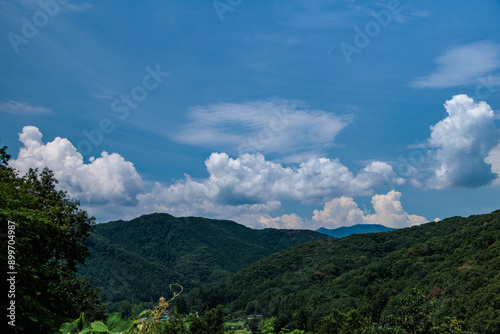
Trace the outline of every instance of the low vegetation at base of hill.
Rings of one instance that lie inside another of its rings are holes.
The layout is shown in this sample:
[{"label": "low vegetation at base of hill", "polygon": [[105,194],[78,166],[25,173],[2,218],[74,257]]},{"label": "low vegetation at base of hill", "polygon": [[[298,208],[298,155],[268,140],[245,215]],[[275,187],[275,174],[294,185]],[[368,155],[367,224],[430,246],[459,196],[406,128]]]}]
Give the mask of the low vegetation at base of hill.
[{"label": "low vegetation at base of hill", "polygon": [[176,309],[171,312],[168,308],[169,304],[162,298],[154,309],[141,312],[138,316],[123,320],[118,312],[109,316],[107,321],[87,321],[83,312],[75,321],[62,324],[59,331],[64,334],[88,334],[111,333],[144,334],[217,334],[229,333],[236,334],[250,333],[273,334],[388,334],[386,333],[403,334],[410,333],[415,334],[432,333],[436,334],[455,333],[475,333],[464,329],[464,323],[454,318],[443,318],[438,315],[435,296],[425,296],[414,289],[399,300],[397,313],[385,316],[381,319],[381,323],[375,323],[354,309],[346,313],[334,309],[319,321],[314,332],[298,329],[278,328],[278,318],[263,318],[259,316],[248,317],[244,321],[240,320],[225,321],[223,308],[222,304],[211,310],[205,310],[202,315],[192,313],[188,315],[179,314]]}]

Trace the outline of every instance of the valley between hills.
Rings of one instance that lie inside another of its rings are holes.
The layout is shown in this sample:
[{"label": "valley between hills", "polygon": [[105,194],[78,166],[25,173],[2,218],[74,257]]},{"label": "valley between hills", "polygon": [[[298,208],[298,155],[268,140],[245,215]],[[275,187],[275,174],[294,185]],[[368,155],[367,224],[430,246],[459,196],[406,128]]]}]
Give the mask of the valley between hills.
[{"label": "valley between hills", "polygon": [[[275,229],[254,230],[234,222],[194,217],[177,218],[167,214],[154,214],[142,216],[130,221],[116,221],[98,225],[88,240],[90,252],[86,267],[80,267],[79,274],[86,277],[93,277],[94,286],[101,287],[109,311],[117,311],[127,315],[134,308],[148,308],[160,297],[170,295],[169,284],[180,283],[186,289],[172,304],[180,313],[201,312],[223,304],[226,318],[243,319],[253,315],[273,320],[277,328],[294,328],[313,332],[333,310],[344,317],[354,310],[359,317],[377,323],[401,313],[401,300],[423,296],[430,305],[423,305],[426,320],[445,326],[448,319],[459,322],[463,328],[480,333],[500,333],[500,249],[498,243],[500,236],[500,209],[490,214],[451,218],[403,229],[373,233],[362,233],[375,228],[384,230],[384,226],[354,226],[348,231],[279,230]],[[330,237],[324,232],[352,234],[341,238]]]}]

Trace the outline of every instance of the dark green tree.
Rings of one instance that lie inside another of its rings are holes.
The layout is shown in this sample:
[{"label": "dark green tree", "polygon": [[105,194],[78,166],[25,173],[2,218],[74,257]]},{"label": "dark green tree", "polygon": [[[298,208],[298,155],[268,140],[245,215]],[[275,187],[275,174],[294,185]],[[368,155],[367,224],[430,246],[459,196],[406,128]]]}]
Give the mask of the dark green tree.
[{"label": "dark green tree", "polygon": [[437,334],[446,333],[470,333],[463,329],[463,322],[455,318],[445,317],[436,321],[436,315],[437,309],[434,298],[428,298],[423,294],[414,288],[408,293],[402,296],[397,304],[397,313],[382,317],[381,325],[374,325],[370,333],[374,334],[383,333],[412,334],[422,334],[433,333]]},{"label": "dark green tree", "polygon": [[181,296],[180,298],[179,296],[177,303],[176,302],[177,311],[181,314],[187,314],[188,312],[188,307],[185,298]]},{"label": "dark green tree", "polygon": [[[16,171],[7,164],[10,157],[6,152],[6,146],[0,150],[0,217],[2,248],[6,249],[9,241],[15,248],[15,269],[16,286],[15,299],[16,315],[15,324],[18,332],[33,333],[39,332],[48,333],[57,331],[59,325],[69,318],[77,318],[81,312],[85,312],[90,319],[103,316],[104,312],[98,291],[94,290],[87,280],[76,277],[76,266],[83,263],[89,252],[85,243],[94,225],[94,218],[89,217],[87,213],[79,208],[79,202],[68,198],[66,193],[55,188],[57,181],[50,170],[46,169],[39,173],[31,168],[25,177],[20,177]],[[8,237],[8,224],[15,226],[10,237],[12,241]],[[4,251],[1,259],[7,262]]]},{"label": "dark green tree", "polygon": [[224,323],[223,306],[219,305],[214,309],[206,311],[203,316],[203,322],[205,329],[204,333],[217,334],[224,334]]},{"label": "dark green tree", "polygon": [[331,313],[323,318],[323,320],[317,332],[319,334],[359,334],[364,333],[370,328],[371,322],[368,318],[362,316],[357,310],[353,309],[347,312],[348,313],[343,313],[337,309],[333,309]]},{"label": "dark green tree", "polygon": [[190,314],[189,319],[190,319],[189,334],[204,334],[203,328],[203,324],[201,319],[200,318],[197,314]]},{"label": "dark green tree", "polygon": [[160,334],[185,334],[186,332],[186,327],[184,322],[181,316],[178,312],[176,308],[172,314],[171,314],[167,320],[162,323],[158,332]]}]

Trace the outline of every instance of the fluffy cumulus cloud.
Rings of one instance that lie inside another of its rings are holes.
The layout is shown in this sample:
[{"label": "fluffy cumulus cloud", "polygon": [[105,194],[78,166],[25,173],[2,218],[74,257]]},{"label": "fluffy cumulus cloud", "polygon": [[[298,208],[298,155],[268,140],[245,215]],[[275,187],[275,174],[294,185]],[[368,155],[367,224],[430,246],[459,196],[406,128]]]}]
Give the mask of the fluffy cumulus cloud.
[{"label": "fluffy cumulus cloud", "polygon": [[[488,163],[491,164],[492,168],[492,172],[498,175],[500,175],[500,144],[499,144],[493,148],[489,153],[487,158],[484,160]],[[500,178],[497,178],[494,182],[495,185],[499,185],[500,187]]]},{"label": "fluffy cumulus cloud", "polygon": [[500,44],[487,41],[473,43],[459,46],[450,50],[436,60],[437,66],[436,72],[430,75],[418,79],[411,83],[412,86],[417,87],[444,88],[451,87],[480,82],[478,81],[481,77],[490,73],[500,67]]},{"label": "fluffy cumulus cloud", "polygon": [[314,210],[312,219],[316,222],[316,226],[323,226],[327,228],[335,228],[343,226],[351,226],[357,224],[381,224],[389,227],[400,228],[421,224],[428,221],[425,217],[409,214],[404,210],[400,201],[401,193],[393,190],[385,195],[381,194],[374,195],[371,202],[375,213],[366,213],[361,210],[351,197],[343,196],[334,199],[326,203],[323,210]]},{"label": "fluffy cumulus cloud", "polygon": [[94,159],[89,163],[85,164],[81,155],[68,139],[57,137],[52,141],[45,144],[42,141],[42,133],[35,126],[25,126],[19,138],[23,145],[16,160],[11,160],[11,165],[23,174],[31,168],[37,168],[42,169],[46,167],[52,170],[59,183],[59,187],[68,192],[70,196],[79,198],[83,203],[109,205],[132,205],[137,202],[136,196],[142,192],[143,181],[131,162],[125,161],[123,157],[116,153],[110,154],[103,152],[100,158]]},{"label": "fluffy cumulus cloud", "polygon": [[305,162],[295,167],[285,166],[275,162],[267,161],[262,154],[244,154],[235,159],[231,158],[225,153],[213,153],[205,162],[209,177],[198,181],[192,179],[188,176],[174,184],[167,187],[158,184],[158,190],[162,195],[157,198],[163,198],[170,203],[193,200],[205,200],[224,205],[254,204],[277,200],[292,200],[304,202],[324,202],[331,198],[342,194],[353,195],[371,195],[374,187],[389,185],[400,184],[404,181],[399,179],[390,165],[382,162],[373,162],[355,175],[350,170],[335,159],[319,158],[311,158]]},{"label": "fluffy cumulus cloud", "polygon": [[313,220],[325,227],[330,228],[334,228],[342,226],[350,226],[364,223],[365,217],[364,213],[358,207],[353,198],[346,196],[341,196],[341,197],[333,199],[325,204],[323,210],[314,210],[313,215]]},{"label": "fluffy cumulus cloud", "polygon": [[[100,158],[91,158],[89,163],[84,163],[83,158],[69,140],[58,137],[47,143],[43,143],[41,131],[33,126],[26,126],[18,137],[23,144],[16,159],[10,164],[24,174],[30,168],[51,168],[59,182],[59,187],[81,201],[85,209],[102,221],[106,219],[127,219],[151,212],[167,212],[176,216],[196,215],[222,219],[231,219],[255,228],[313,228],[316,222],[337,222],[345,225],[369,221],[357,207],[350,196],[372,195],[375,187],[402,184],[390,165],[377,161],[372,162],[355,174],[335,159],[311,158],[298,165],[287,166],[267,160],[262,154],[244,154],[234,159],[223,153],[214,153],[205,161],[208,177],[201,179],[194,179],[187,175],[182,179],[168,185],[156,183],[146,190],[145,183],[132,164],[116,153],[110,154],[103,152]],[[288,213],[276,218],[275,213],[282,211],[281,200],[297,201],[310,204],[327,202],[324,210],[315,212],[314,220],[304,219],[293,213]],[[373,203],[378,212],[389,212],[388,206],[381,199]],[[391,222],[396,221],[395,217],[390,217]]]},{"label": "fluffy cumulus cloud", "polygon": [[[274,200],[259,203],[247,204],[249,203],[229,204],[217,202],[213,193],[209,185],[192,180],[189,176],[186,176],[186,180],[177,182],[169,186],[156,182],[151,192],[144,193],[138,195],[138,209],[141,213],[162,212],[166,212],[176,216],[202,216],[221,219],[231,219],[252,227],[262,227],[256,222],[263,216],[280,209],[281,205],[280,201]],[[132,210],[133,212],[137,212],[137,210]]]},{"label": "fluffy cumulus cloud", "polygon": [[291,228],[305,225],[301,218],[293,214],[273,218],[270,214],[280,209],[282,200],[300,201],[305,203],[324,202],[331,198],[342,194],[359,195],[372,195],[374,187],[399,184],[403,181],[396,176],[392,167],[382,162],[373,162],[355,175],[337,160],[322,158],[312,158],[294,168],[266,160],[262,154],[244,154],[234,159],[223,153],[213,153],[205,162],[209,177],[197,181],[188,176],[170,185],[156,183],[152,191],[137,196],[144,212],[164,211],[177,215],[199,215],[218,218],[229,218],[253,227],[272,227]]},{"label": "fluffy cumulus cloud", "polygon": [[435,161],[434,176],[428,180],[427,186],[439,189],[450,187],[463,187],[470,188],[482,186],[490,183],[499,176],[492,172],[492,164],[485,161],[491,151],[498,142],[499,134],[494,122],[495,118],[494,112],[488,104],[484,102],[475,103],[471,98],[465,95],[457,95],[445,103],[445,106],[448,116],[431,128],[431,136],[428,141],[430,146],[435,150],[431,152],[431,157]]},{"label": "fluffy cumulus cloud", "polygon": [[349,124],[350,117],[334,115],[328,112],[319,110],[309,110],[303,102],[277,99],[249,102],[240,104],[226,103],[192,108],[189,112],[190,123],[178,131],[173,137],[176,140],[187,144],[204,146],[217,150],[221,149],[236,153],[264,153],[297,154],[301,152],[320,152],[325,148],[332,146],[335,138],[341,130]]},{"label": "fluffy cumulus cloud", "polygon": [[268,215],[264,215],[260,217],[258,222],[259,224],[255,227],[269,228],[292,229],[301,229],[307,226],[303,218],[293,213],[291,214],[285,214],[279,217],[272,218]]}]

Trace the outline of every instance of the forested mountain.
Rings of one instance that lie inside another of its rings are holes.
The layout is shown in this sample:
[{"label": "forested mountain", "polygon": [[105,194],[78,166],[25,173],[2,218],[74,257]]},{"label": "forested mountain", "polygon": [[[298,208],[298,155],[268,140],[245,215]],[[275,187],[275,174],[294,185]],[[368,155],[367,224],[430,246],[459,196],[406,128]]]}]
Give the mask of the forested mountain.
[{"label": "forested mountain", "polygon": [[130,221],[116,221],[98,225],[88,241],[90,256],[86,262],[88,267],[80,267],[79,272],[81,276],[94,276],[94,286],[103,288],[103,295],[107,301],[131,300],[133,294],[136,301],[156,301],[159,297],[168,293],[168,286],[172,283],[180,283],[187,290],[199,285],[221,279],[269,255],[296,245],[330,237],[313,231],[301,230],[280,230],[274,229],[254,230],[231,221],[191,217],[177,218],[167,214],[156,213],[139,217]]},{"label": "forested mountain", "polygon": [[424,317],[433,316],[443,320],[448,316],[464,322],[467,329],[482,333],[500,333],[500,228],[500,209],[490,214],[473,216],[467,218],[455,217],[414,227],[382,233],[358,234],[339,239],[322,240],[295,247],[270,256],[219,282],[206,285],[191,292],[187,297],[187,303],[192,311],[221,304],[226,305],[227,311],[233,314],[261,314],[265,317],[277,317],[277,325],[314,331],[314,326],[335,309],[345,312],[355,309],[363,316],[378,322],[382,316],[396,314],[400,311],[397,304],[415,288],[426,295],[434,310],[431,316],[426,309],[418,309]]},{"label": "forested mountain", "polygon": [[328,229],[323,227],[316,230],[317,232],[325,234],[335,238],[341,238],[353,234],[370,233],[385,232],[394,230],[394,228],[387,227],[383,225],[375,224],[358,224],[351,226],[345,227],[345,226],[333,229]]}]

